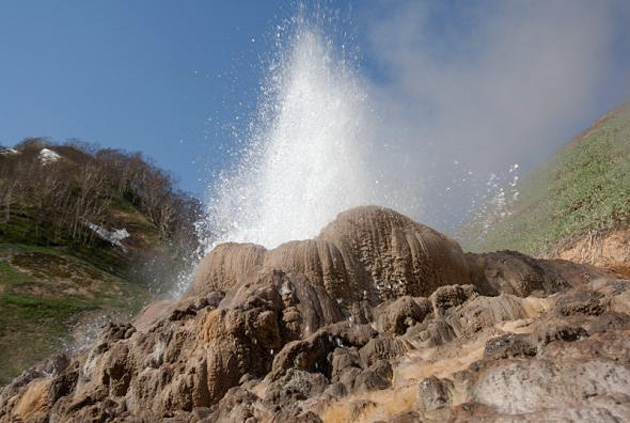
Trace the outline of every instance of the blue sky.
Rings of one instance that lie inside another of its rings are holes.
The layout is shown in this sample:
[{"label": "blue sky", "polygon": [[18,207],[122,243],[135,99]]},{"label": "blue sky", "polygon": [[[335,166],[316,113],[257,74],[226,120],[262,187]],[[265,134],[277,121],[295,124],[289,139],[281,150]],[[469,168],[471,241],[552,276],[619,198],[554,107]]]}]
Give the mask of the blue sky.
[{"label": "blue sky", "polygon": [[223,2],[199,1],[27,1],[0,3],[0,144],[9,145],[31,136],[46,136],[58,141],[75,138],[109,147],[141,151],[175,174],[186,190],[199,191],[201,186],[197,179],[205,179],[203,164],[223,125],[228,125],[240,111],[239,103],[254,103],[261,69],[259,57],[270,47],[261,40],[274,22],[291,12],[282,2],[238,1]]},{"label": "blue sky", "polygon": [[[140,151],[174,174],[183,188],[201,196],[211,171],[227,164],[218,147],[231,143],[229,127],[247,122],[255,106],[266,59],[274,51],[269,36],[275,25],[294,14],[295,3],[286,1],[128,1],[21,1],[0,2],[0,145],[11,145],[26,137],[45,136],[57,141],[75,138],[109,147]],[[533,164],[559,147],[568,137],[594,120],[600,113],[624,100],[629,88],[626,77],[629,63],[628,8],[623,1],[597,2],[579,1],[533,2],[529,3],[486,1],[467,2],[391,1],[372,0],[363,2],[324,1],[328,8],[349,16],[362,56],[359,67],[370,88],[370,93],[387,112],[382,114],[409,144],[410,134],[421,134],[452,151],[459,151],[463,137],[471,138],[471,151],[476,151],[475,132],[480,146],[490,138],[489,149],[515,131],[540,141],[531,145],[517,136],[504,155],[491,158],[501,166],[512,161],[517,153]],[[493,112],[505,110],[507,94],[526,100],[516,103],[512,113],[503,115],[496,131],[478,125],[479,117],[467,112],[486,108],[489,122]],[[536,92],[552,92],[564,102],[529,95],[529,82]],[[475,86],[468,102],[463,87]],[[452,87],[465,99],[453,102]],[[553,78],[553,69],[564,71],[561,79]],[[536,126],[541,131],[530,133],[525,129]],[[444,131],[443,126],[457,126],[456,130]]]}]

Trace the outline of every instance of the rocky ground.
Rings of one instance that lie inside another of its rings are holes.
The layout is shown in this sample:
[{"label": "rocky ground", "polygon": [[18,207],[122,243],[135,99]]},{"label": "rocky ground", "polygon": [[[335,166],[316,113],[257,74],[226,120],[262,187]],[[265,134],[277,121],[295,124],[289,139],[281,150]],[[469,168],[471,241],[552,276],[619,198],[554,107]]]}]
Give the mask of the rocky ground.
[{"label": "rocky ground", "polygon": [[188,293],[176,303],[152,303],[130,324],[109,325],[90,349],[72,356],[58,355],[25,373],[0,391],[0,422],[156,422],[444,422],[577,421],[630,422],[630,282],[609,271],[560,260],[539,260],[514,252],[465,254],[456,242],[391,210],[368,206],[343,213],[313,240],[291,242],[272,250],[248,244],[223,244],[205,258]]}]

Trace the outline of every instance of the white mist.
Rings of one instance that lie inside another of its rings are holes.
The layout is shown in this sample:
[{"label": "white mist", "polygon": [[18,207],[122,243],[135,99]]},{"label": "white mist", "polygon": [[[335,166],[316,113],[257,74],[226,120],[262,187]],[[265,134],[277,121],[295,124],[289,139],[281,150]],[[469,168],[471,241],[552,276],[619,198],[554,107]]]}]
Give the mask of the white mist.
[{"label": "white mist", "polygon": [[[392,156],[383,142],[377,139],[378,116],[371,109],[367,91],[342,49],[334,52],[332,41],[299,17],[287,44],[282,45],[276,59],[270,67],[248,148],[236,168],[218,178],[210,195],[210,228],[219,239],[212,243],[229,241],[257,243],[271,248],[289,240],[312,238],[341,211],[358,205],[377,204],[391,207],[417,216],[419,195],[408,191],[402,196],[400,178],[394,178],[404,166],[402,162],[392,167]],[[398,180],[396,191],[386,179]]]}]

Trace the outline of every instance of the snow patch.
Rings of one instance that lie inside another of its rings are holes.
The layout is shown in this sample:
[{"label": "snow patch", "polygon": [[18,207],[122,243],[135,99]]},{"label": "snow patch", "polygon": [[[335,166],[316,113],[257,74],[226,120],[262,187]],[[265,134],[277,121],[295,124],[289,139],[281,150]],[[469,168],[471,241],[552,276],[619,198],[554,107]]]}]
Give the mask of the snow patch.
[{"label": "snow patch", "polygon": [[121,229],[117,229],[109,230],[93,223],[87,221],[87,226],[93,231],[101,238],[109,242],[113,245],[119,247],[124,251],[126,251],[126,247],[120,242],[131,236],[125,228]]},{"label": "snow patch", "polygon": [[0,150],[0,155],[8,156],[11,155],[15,155],[19,154],[19,151],[15,149],[11,148],[2,148],[4,149]]},{"label": "snow patch", "polygon": [[58,161],[61,157],[59,154],[47,148],[43,148],[40,152],[38,156],[43,165],[46,165]]}]

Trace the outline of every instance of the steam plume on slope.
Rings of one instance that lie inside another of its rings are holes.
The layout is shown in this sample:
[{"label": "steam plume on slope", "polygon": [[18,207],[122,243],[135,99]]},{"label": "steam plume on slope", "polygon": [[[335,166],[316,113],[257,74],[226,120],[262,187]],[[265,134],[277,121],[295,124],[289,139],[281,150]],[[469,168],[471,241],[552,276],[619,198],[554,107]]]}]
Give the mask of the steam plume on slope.
[{"label": "steam plume on slope", "polygon": [[630,91],[627,68],[619,57],[630,58],[628,21],[630,4],[622,1],[557,1],[457,3],[456,9],[451,2],[405,1],[377,8],[368,25],[374,59],[382,68],[385,82],[376,83],[373,92],[390,136],[395,133],[398,147],[413,154],[433,157],[433,167],[422,169],[410,176],[424,180],[431,191],[425,193],[428,213],[434,210],[437,214],[426,218],[438,226],[448,228],[461,219],[461,212],[493,173],[498,174],[517,162],[527,169],[540,162],[601,113],[625,100]]}]

